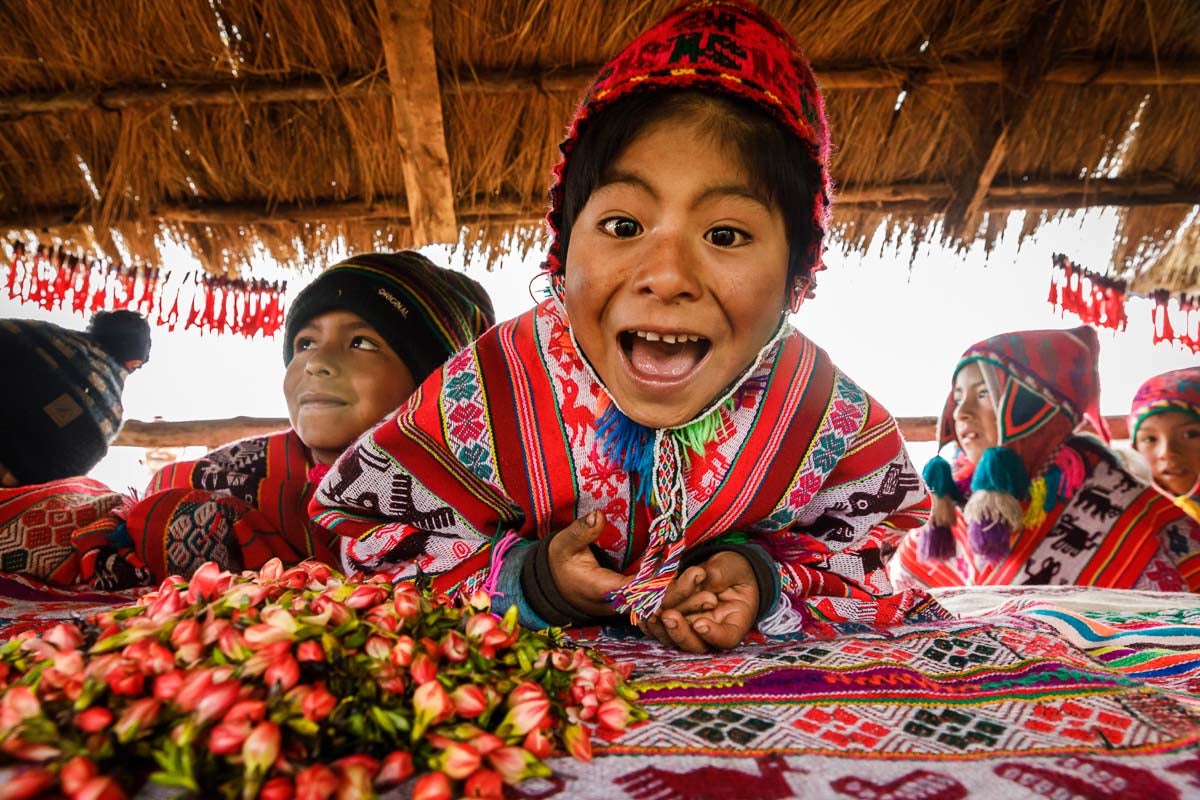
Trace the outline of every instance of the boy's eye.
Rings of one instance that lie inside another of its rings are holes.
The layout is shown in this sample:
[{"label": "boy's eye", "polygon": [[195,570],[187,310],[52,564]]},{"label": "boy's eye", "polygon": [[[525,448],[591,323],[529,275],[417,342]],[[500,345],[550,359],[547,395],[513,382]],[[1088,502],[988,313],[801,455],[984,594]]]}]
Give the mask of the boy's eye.
[{"label": "boy's eye", "polygon": [[351,348],[372,351],[376,351],[381,349],[377,343],[370,339],[364,336],[355,336],[351,343]]},{"label": "boy's eye", "polygon": [[314,345],[314,339],[306,336],[299,336],[294,343],[294,351],[302,351],[308,349]]},{"label": "boy's eye", "polygon": [[601,221],[600,225],[602,230],[614,237],[622,239],[631,238],[638,235],[642,232],[642,228],[640,224],[634,220],[627,217],[611,217]]},{"label": "boy's eye", "polygon": [[748,243],[750,239],[749,235],[742,231],[731,227],[717,227],[706,232],[705,237],[707,241],[716,246],[725,248],[738,246]]}]

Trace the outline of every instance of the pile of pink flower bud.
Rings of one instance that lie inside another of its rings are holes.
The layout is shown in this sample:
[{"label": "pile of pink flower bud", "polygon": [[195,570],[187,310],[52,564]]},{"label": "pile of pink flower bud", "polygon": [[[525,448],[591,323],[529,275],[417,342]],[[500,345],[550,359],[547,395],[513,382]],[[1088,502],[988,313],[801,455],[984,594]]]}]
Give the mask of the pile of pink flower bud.
[{"label": "pile of pink flower bud", "polygon": [[238,577],[206,563],[191,580],[169,579],[134,606],[100,614],[82,624],[61,624],[40,635],[16,638],[0,645],[0,798],[50,796],[97,799],[135,795],[148,780],[189,797],[368,798],[416,775],[413,798],[501,797],[504,785],[551,773],[542,760],[559,750],[588,761],[592,730],[619,731],[643,716],[623,671],[580,649],[562,649],[552,635],[521,629],[513,612],[501,618],[488,612],[486,596],[459,608],[443,594],[384,580],[347,579],[323,565],[310,562],[286,570],[276,561]]}]

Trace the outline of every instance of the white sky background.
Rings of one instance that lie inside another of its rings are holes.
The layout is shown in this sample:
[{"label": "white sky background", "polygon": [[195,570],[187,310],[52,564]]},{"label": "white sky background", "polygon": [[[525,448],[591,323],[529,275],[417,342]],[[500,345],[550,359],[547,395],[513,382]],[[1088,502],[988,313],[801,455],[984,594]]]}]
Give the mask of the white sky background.
[{"label": "white sky background", "polygon": [[[1099,272],[1106,271],[1117,217],[1112,211],[1096,211],[1047,226],[1016,249],[1021,214],[1013,214],[1007,234],[985,261],[982,246],[962,255],[923,244],[910,272],[908,246],[897,251],[875,243],[864,258],[831,251],[815,297],[792,320],[802,331],[828,351],[836,364],[897,416],[926,416],[940,413],[958,357],[970,344],[1000,332],[1023,329],[1068,328],[1080,324],[1074,316],[1060,317],[1047,303],[1053,252],[1064,252],[1080,265]],[[154,327],[151,361],[128,379],[124,394],[126,419],[196,420],[238,416],[287,417],[282,392],[282,339],[247,339]],[[1200,363],[1200,357],[1171,344],[1152,345],[1151,301],[1131,297],[1127,303],[1129,329],[1118,334],[1100,328],[1101,409],[1104,414],[1126,414],[1136,387],[1153,374]],[[426,248],[433,261],[466,271],[489,290],[499,319],[507,319],[532,306],[529,286],[543,254],[534,251],[525,260],[507,259],[492,273],[477,264],[464,264],[464,253],[449,254],[445,248]],[[113,448],[91,475],[118,489],[143,488],[149,476],[140,462],[141,448]],[[85,328],[87,319],[65,312],[47,312],[0,297],[0,316],[47,319],[70,328]],[[918,469],[932,453],[932,443],[909,447]],[[289,275],[289,299],[313,276]],[[179,262],[164,265],[180,272],[193,268],[181,254]],[[274,279],[273,270],[266,266],[253,274]]]}]

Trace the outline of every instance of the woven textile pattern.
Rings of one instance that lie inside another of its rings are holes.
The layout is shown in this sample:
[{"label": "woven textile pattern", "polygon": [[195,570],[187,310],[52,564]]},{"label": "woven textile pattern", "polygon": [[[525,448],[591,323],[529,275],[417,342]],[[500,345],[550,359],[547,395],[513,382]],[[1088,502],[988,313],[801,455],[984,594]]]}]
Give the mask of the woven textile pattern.
[{"label": "woven textile pattern", "polygon": [[96,558],[96,553],[113,551],[113,542],[120,542],[116,556],[135,566],[153,584],[172,574],[188,575],[209,559],[230,570],[257,569],[274,556],[290,564],[311,557],[330,563],[336,559],[327,534],[311,525],[306,509],[315,487],[308,480],[309,465],[306,448],[293,430],[229,443],[197,460],[168,465],[153,478],[145,496],[123,514],[123,535],[117,536],[118,519],[102,521],[76,533],[76,544],[83,555],[83,579],[114,588],[126,585],[112,576],[112,558]]},{"label": "woven textile pattern", "polygon": [[109,512],[122,504],[124,498],[100,482],[84,477],[76,477],[33,486],[0,489],[0,571],[20,573],[59,584],[67,584],[79,581],[79,558],[71,536],[80,528],[106,516]]}]

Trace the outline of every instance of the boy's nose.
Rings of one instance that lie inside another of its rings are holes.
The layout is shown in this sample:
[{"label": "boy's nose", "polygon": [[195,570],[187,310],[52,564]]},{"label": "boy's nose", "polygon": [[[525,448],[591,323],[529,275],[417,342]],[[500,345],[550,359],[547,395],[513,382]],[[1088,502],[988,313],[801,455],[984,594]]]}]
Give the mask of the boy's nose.
[{"label": "boy's nose", "polygon": [[335,373],[337,369],[337,359],[324,348],[317,347],[310,351],[309,356],[305,364],[305,372],[310,375],[331,375]]},{"label": "boy's nose", "polygon": [[638,274],[636,285],[637,291],[650,293],[663,302],[669,303],[684,299],[697,299],[703,291],[696,270],[696,257],[686,240],[675,231],[658,229],[650,234],[650,246],[644,251]]}]

